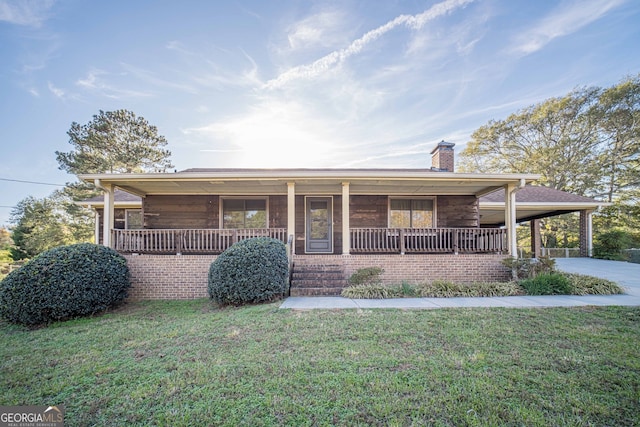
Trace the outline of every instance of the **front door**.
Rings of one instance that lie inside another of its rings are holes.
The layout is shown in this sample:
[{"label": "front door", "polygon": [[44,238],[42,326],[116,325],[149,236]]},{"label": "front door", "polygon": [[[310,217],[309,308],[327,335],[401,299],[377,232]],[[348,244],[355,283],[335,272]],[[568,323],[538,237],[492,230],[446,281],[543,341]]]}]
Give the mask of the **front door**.
[{"label": "front door", "polygon": [[328,197],[308,197],[306,200],[306,252],[311,253],[333,253],[332,230],[332,198]]}]

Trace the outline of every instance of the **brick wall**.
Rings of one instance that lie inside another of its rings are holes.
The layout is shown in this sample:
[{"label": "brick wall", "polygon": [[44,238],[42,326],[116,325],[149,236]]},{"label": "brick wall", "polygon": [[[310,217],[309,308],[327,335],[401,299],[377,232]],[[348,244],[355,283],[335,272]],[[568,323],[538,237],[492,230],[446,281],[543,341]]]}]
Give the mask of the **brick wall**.
[{"label": "brick wall", "polygon": [[[504,255],[472,254],[417,254],[413,255],[328,255],[321,256],[295,255],[296,264],[342,264],[347,278],[358,269],[368,267],[380,267],[384,269],[383,282],[389,284],[399,284],[406,281],[412,284],[437,280],[448,280],[463,283],[469,283],[483,281],[505,281],[510,279],[510,270],[501,265]],[[126,255],[131,276],[132,287],[129,291],[129,301],[160,299],[191,299],[207,297],[207,283],[209,266],[217,256],[181,255]]]},{"label": "brick wall", "polygon": [[208,273],[211,262],[216,259],[216,255],[186,255],[182,256],[174,255],[125,255],[131,275],[132,288],[129,289],[129,301],[168,299],[172,300],[185,299],[192,299],[208,297],[207,289]]},{"label": "brick wall", "polygon": [[316,257],[305,255],[295,255],[295,262],[314,264],[322,262],[330,264],[338,264],[343,263],[347,278],[359,269],[369,267],[380,267],[385,270],[382,276],[383,284],[399,284],[405,281],[411,284],[430,282],[437,280],[447,280],[462,283],[468,283],[488,281],[508,281],[511,277],[511,271],[501,264],[502,260],[508,256],[503,255],[483,254],[408,254],[406,255],[342,255],[334,256]]}]

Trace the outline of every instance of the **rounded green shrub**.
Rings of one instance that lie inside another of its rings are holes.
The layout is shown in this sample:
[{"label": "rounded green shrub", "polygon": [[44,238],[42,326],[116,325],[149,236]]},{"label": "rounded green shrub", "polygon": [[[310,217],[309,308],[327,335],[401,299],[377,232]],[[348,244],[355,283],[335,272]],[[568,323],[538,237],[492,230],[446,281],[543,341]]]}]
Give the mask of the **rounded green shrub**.
[{"label": "rounded green shrub", "polygon": [[289,270],[286,247],[281,241],[266,237],[259,237],[241,241],[233,245],[219,256],[210,266],[208,280],[208,291],[211,298],[220,305],[238,305],[271,301],[281,297],[285,294],[288,286]]},{"label": "rounded green shrub", "polygon": [[10,322],[34,325],[97,313],[124,300],[130,287],[129,272],[125,258],[112,249],[94,244],[84,243],[59,247],[43,252],[20,268],[12,272],[0,282],[0,315]]},{"label": "rounded green shrub", "polygon": [[520,282],[520,285],[524,288],[528,295],[565,295],[572,294],[573,287],[572,287],[571,282],[567,277],[562,274],[556,273],[549,273],[545,274],[541,274],[533,278],[527,279]]}]

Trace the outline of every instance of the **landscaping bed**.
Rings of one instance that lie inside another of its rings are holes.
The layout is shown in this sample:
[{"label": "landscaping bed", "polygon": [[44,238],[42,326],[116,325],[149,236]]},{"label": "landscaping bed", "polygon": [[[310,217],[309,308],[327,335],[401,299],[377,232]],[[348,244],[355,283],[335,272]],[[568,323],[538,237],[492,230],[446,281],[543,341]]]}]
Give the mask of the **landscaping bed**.
[{"label": "landscaping bed", "polygon": [[498,282],[463,284],[441,281],[416,285],[403,284],[394,286],[390,286],[379,284],[372,284],[354,285],[343,289],[342,296],[356,299],[363,298],[367,299],[429,297],[433,298],[464,297],[491,297],[552,294],[587,295],[606,295],[621,294],[625,291],[614,282],[586,275],[564,273],[562,276],[568,280],[568,288],[563,292],[535,292],[535,286],[528,287],[514,281],[510,282]]},{"label": "landscaping bed", "polygon": [[379,299],[389,298],[418,297],[446,298],[451,297],[496,297],[530,295],[603,295],[624,294],[624,289],[612,281],[592,276],[580,274],[559,272],[555,270],[555,261],[547,258],[534,263],[530,260],[510,259],[504,263],[512,269],[515,280],[508,282],[483,282],[467,284],[456,283],[440,280],[413,285],[406,282],[399,285],[382,285],[380,277],[385,270],[375,267],[371,267],[358,270],[349,279],[350,286],[343,289],[341,295],[346,298]]}]

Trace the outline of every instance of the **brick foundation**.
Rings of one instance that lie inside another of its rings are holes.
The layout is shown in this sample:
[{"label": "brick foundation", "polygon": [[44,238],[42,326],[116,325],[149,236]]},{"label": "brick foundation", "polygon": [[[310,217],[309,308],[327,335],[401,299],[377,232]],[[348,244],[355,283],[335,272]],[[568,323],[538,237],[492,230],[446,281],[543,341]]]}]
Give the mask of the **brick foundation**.
[{"label": "brick foundation", "polygon": [[384,284],[399,284],[405,281],[411,284],[431,282],[438,280],[446,280],[461,283],[486,282],[493,281],[508,281],[511,277],[511,271],[501,264],[502,260],[509,257],[504,255],[474,254],[415,254],[410,255],[333,255],[320,257],[304,255],[296,255],[295,260],[302,263],[314,264],[320,259],[327,263],[343,263],[345,274],[347,278],[359,269],[369,267],[379,267],[384,269],[382,280]]},{"label": "brick foundation", "polygon": [[208,296],[207,290],[209,266],[218,257],[214,255],[209,256],[199,255],[125,255],[131,275],[132,288],[129,289],[128,301],[151,300],[159,300],[166,299],[170,300],[203,298]]},{"label": "brick foundation", "polygon": [[[501,261],[508,256],[483,254],[431,254],[417,255],[295,255],[294,262],[299,265],[343,264],[346,278],[360,268],[371,267],[380,267],[384,269],[383,282],[387,284],[399,284],[405,281],[411,284],[430,282],[437,280],[447,280],[462,283],[468,283],[484,281],[508,281],[512,271],[502,266]],[[129,291],[129,300],[190,299],[207,297],[207,283],[209,267],[217,256],[185,255],[125,255],[131,275],[132,287]]]}]

